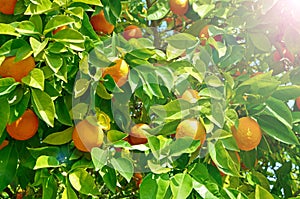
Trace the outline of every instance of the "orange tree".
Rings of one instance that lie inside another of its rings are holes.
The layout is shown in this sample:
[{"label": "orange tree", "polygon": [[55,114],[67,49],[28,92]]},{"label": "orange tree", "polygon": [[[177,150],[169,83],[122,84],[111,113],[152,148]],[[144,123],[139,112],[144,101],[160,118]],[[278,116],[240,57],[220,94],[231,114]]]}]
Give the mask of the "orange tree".
[{"label": "orange tree", "polygon": [[[147,0],[143,1],[75,0],[0,0],[0,198],[164,198],[259,198],[263,199],[282,198],[299,198],[300,190],[299,156],[300,106],[294,100],[300,96],[300,14],[299,0]],[[187,91],[193,91],[187,100],[184,96]],[[201,134],[201,138],[195,137],[195,132]]]}]

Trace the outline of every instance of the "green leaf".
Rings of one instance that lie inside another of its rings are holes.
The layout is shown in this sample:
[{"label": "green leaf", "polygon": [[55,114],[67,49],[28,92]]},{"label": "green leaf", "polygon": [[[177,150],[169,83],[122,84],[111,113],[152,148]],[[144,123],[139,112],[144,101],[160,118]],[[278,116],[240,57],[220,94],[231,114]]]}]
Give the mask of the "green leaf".
[{"label": "green leaf", "polygon": [[1,138],[5,129],[9,119],[10,107],[8,102],[6,98],[4,98],[0,97],[0,102],[1,106],[0,113],[0,138]]},{"label": "green leaf", "polygon": [[109,141],[113,143],[123,139],[124,138],[128,136],[128,134],[117,130],[111,130],[107,132],[107,137]]},{"label": "green leaf", "polygon": [[56,115],[57,120],[63,124],[68,126],[72,126],[73,124],[71,117],[69,113],[65,99],[62,97],[58,97],[54,102],[55,105]]},{"label": "green leaf", "polygon": [[203,198],[218,199],[218,197],[217,197],[212,193],[210,191],[204,184],[202,184],[195,180],[193,180],[193,189],[197,191],[199,195]]},{"label": "green leaf", "polygon": [[288,144],[299,144],[299,142],[295,134],[290,128],[286,126],[277,119],[271,116],[267,115],[262,115],[258,117],[258,122],[262,130],[269,135],[275,139],[285,143]]},{"label": "green leaf", "polygon": [[169,11],[170,8],[169,7],[168,1],[158,1],[152,5],[149,9],[147,13],[147,19],[150,20],[158,20],[164,18]]},{"label": "green leaf", "polygon": [[52,133],[45,138],[42,142],[53,145],[62,145],[67,143],[71,141],[72,139],[72,135],[74,128],[75,127],[71,127],[59,132]]},{"label": "green leaf", "polygon": [[181,33],[170,36],[166,39],[169,44],[176,48],[181,49],[185,49],[190,48],[198,44],[198,42],[197,38],[189,34],[185,33]]},{"label": "green leaf", "polygon": [[22,82],[27,85],[31,87],[39,89],[43,91],[44,89],[44,80],[45,80],[43,71],[41,69],[35,68],[26,76],[27,77],[22,78]]},{"label": "green leaf", "polygon": [[55,29],[62,26],[71,24],[75,22],[76,21],[72,18],[66,15],[57,15],[53,17],[52,17],[45,26],[43,34],[48,34],[46,33],[50,32]]},{"label": "green leaf", "polygon": [[46,62],[49,67],[54,71],[52,72],[58,73],[58,72],[63,65],[63,60],[61,56],[59,55],[58,55],[48,53],[44,55],[47,57],[46,58]]},{"label": "green leaf", "polygon": [[1,150],[0,151],[0,190],[1,192],[11,183],[14,178],[16,174],[18,161],[18,153],[14,144],[10,144]]},{"label": "green leaf", "polygon": [[52,2],[49,0],[35,0],[33,4],[32,1],[27,8],[24,14],[27,15],[37,15],[50,11],[52,7]]},{"label": "green leaf", "polygon": [[99,82],[99,84],[97,84],[96,93],[98,96],[104,99],[108,100],[112,98],[112,94],[108,93],[108,92],[105,87],[103,83]]},{"label": "green leaf", "polygon": [[114,169],[118,171],[127,181],[128,182],[130,181],[133,175],[133,171],[134,171],[133,165],[131,161],[125,158],[112,158],[111,161],[112,166],[113,164]]},{"label": "green leaf", "polygon": [[85,79],[78,79],[75,84],[74,89],[74,94],[75,98],[77,98],[83,95],[88,89],[91,82],[89,80]]},{"label": "green leaf", "polygon": [[19,37],[21,35],[19,34],[15,31],[15,29],[12,25],[8,24],[0,23],[0,35],[10,35]]},{"label": "green leaf", "polygon": [[71,0],[74,2],[79,2],[87,4],[99,6],[103,6],[100,0]]},{"label": "green leaf", "polygon": [[98,195],[99,193],[99,192],[96,186],[94,179],[85,169],[81,168],[73,171],[69,174],[69,178],[70,182],[74,189],[83,194],[88,195],[92,194],[93,195]]},{"label": "green leaf", "polygon": [[107,150],[99,149],[101,148],[94,147],[93,149],[92,147],[91,155],[93,163],[96,169],[100,170],[107,164],[108,152]]},{"label": "green leaf", "polygon": [[42,43],[35,39],[34,37],[30,37],[29,40],[32,50],[33,48],[33,53],[35,57],[44,50],[48,43],[48,39],[45,39]]},{"label": "green leaf", "polygon": [[179,173],[177,174],[171,178],[171,182],[170,185],[174,199],[180,199],[187,198],[192,191],[193,187],[193,182],[192,178],[189,174],[183,173]]},{"label": "green leaf", "polygon": [[49,126],[53,127],[54,125],[55,108],[54,105],[53,101],[49,95],[48,94],[37,89],[31,89],[32,93],[32,102],[37,114],[38,114],[40,119],[44,120]]},{"label": "green leaf", "polygon": [[43,197],[41,198],[46,199],[55,199],[57,195],[58,191],[57,193],[58,186],[56,180],[52,174],[51,176],[50,176],[46,179],[44,179],[43,184]]},{"label": "green leaf", "polygon": [[33,158],[37,159],[39,157],[44,155],[45,156],[50,156],[55,157],[59,155],[60,151],[59,147],[53,146],[43,146],[45,147],[33,148],[27,148]]},{"label": "green leaf", "polygon": [[99,172],[102,177],[105,184],[109,189],[111,191],[114,193],[116,192],[117,180],[117,178],[115,170],[109,166],[104,166],[101,170],[100,172]]},{"label": "green leaf", "polygon": [[281,122],[286,126],[292,129],[292,123],[293,121],[292,114],[289,108],[283,101],[273,98],[270,97],[266,102],[267,105],[264,111],[264,114],[269,115],[274,117]]},{"label": "green leaf", "polygon": [[69,181],[67,180],[66,179],[66,184],[64,190],[62,194],[62,199],[72,199],[70,198],[74,199],[78,199],[78,198],[75,192],[71,186],[70,185]]},{"label": "green leaf", "polygon": [[249,36],[252,42],[256,48],[264,52],[271,52],[271,50],[272,46],[270,41],[267,36],[263,33],[249,33]]},{"label": "green leaf", "polygon": [[274,198],[270,192],[269,192],[259,185],[256,185],[255,190],[255,199],[274,199]]},{"label": "green leaf", "polygon": [[56,33],[53,37],[56,41],[60,42],[64,42],[69,43],[79,44],[84,42],[84,38],[82,34],[76,30],[69,28],[68,29],[64,29]]},{"label": "green leaf", "polygon": [[213,4],[205,4],[199,5],[200,3],[196,1],[196,2],[193,3],[193,10],[198,13],[198,15],[202,18],[203,18],[212,11],[215,7],[215,5]]},{"label": "green leaf", "polygon": [[169,177],[167,174],[157,175],[149,173],[146,177],[144,177],[140,186],[140,198],[143,199],[148,199],[165,198],[170,184]]},{"label": "green leaf", "polygon": [[231,157],[225,148],[221,140],[218,140],[217,142],[213,144],[214,143],[209,142],[209,145],[208,145],[210,157],[211,157],[213,161],[223,173],[234,176],[239,176],[239,165],[236,164]]},{"label": "green leaf", "polygon": [[36,29],[34,24],[30,21],[23,21],[19,23],[17,23],[19,24],[15,27],[16,31],[23,35],[31,35],[40,34]]},{"label": "green leaf", "polygon": [[57,157],[43,155],[39,157],[38,158],[35,165],[33,169],[36,170],[36,169],[47,168],[51,168],[60,167],[59,161],[55,158]]},{"label": "green leaf", "polygon": [[15,82],[14,78],[13,78],[7,77],[9,78],[1,78],[0,81],[0,96],[8,94],[16,88],[16,86],[20,83],[16,82]]},{"label": "green leaf", "polygon": [[296,99],[300,94],[300,86],[298,85],[293,85],[287,86],[289,85],[285,85],[283,86],[279,86],[275,92],[274,92],[272,96],[280,100],[285,101]]}]

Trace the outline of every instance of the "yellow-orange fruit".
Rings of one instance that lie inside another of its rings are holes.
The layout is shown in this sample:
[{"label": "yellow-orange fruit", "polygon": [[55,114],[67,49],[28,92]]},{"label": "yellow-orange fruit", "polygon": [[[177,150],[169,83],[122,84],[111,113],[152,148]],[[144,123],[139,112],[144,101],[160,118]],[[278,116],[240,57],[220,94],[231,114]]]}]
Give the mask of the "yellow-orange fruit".
[{"label": "yellow-orange fruit", "polygon": [[182,16],[183,15],[188,11],[189,5],[189,1],[187,0],[170,0],[169,2],[170,6],[170,10],[175,14]]},{"label": "yellow-orange fruit", "polygon": [[112,33],[114,29],[114,25],[108,22],[105,17],[103,9],[100,13],[95,15],[91,17],[90,21],[95,31],[99,33],[110,34]]},{"label": "yellow-orange fruit", "polygon": [[103,141],[104,134],[102,129],[98,126],[91,124],[87,119],[80,121],[75,127],[73,131],[72,138],[74,142],[75,147],[79,150],[85,152],[90,152],[93,147],[99,147],[102,145]]},{"label": "yellow-orange fruit", "polygon": [[17,0],[0,0],[0,12],[4,14],[14,14],[14,10],[17,2]]},{"label": "yellow-orange fruit", "polygon": [[3,141],[0,145],[0,150],[1,150],[9,144],[9,141],[7,140],[3,140]]},{"label": "yellow-orange fruit", "polygon": [[109,74],[114,80],[119,87],[123,86],[127,81],[128,77],[128,72],[129,74],[130,69],[128,65],[124,60],[120,59],[117,60],[113,62],[117,63],[116,64],[110,67],[104,68],[103,70],[102,77],[104,77]]},{"label": "yellow-orange fruit", "polygon": [[13,138],[17,140],[27,140],[34,136],[37,132],[39,123],[38,118],[34,112],[32,110],[28,109],[27,109],[22,116],[12,123],[11,124],[7,124],[6,129],[9,135]]},{"label": "yellow-orange fruit", "polygon": [[193,89],[187,89],[183,94],[181,97],[181,99],[183,99],[191,103],[196,103],[200,98],[198,91],[197,91]]},{"label": "yellow-orange fruit", "polygon": [[201,39],[201,44],[203,47],[206,43],[206,41],[209,37],[209,32],[208,31],[209,25],[207,25],[203,28],[202,28],[199,34],[199,38]]},{"label": "yellow-orange fruit", "polygon": [[127,40],[131,39],[132,38],[142,38],[142,31],[138,26],[134,25],[130,25],[126,27],[123,33],[123,37]]},{"label": "yellow-orange fruit", "polygon": [[144,129],[150,129],[149,125],[141,123],[139,124],[137,124],[132,127],[129,136],[129,143],[132,145],[144,144],[147,143],[147,139],[146,135],[147,131]]},{"label": "yellow-orange fruit", "polygon": [[232,126],[231,130],[238,146],[240,150],[248,151],[252,150],[257,147],[260,142],[262,137],[262,133],[259,125],[256,121],[249,117],[243,117],[239,119],[239,124],[237,130],[235,126]]},{"label": "yellow-orange fruit", "polygon": [[300,109],[300,97],[297,97],[295,101],[296,105],[299,111]]},{"label": "yellow-orange fruit", "polygon": [[11,56],[13,57],[7,57],[3,62],[0,67],[0,76],[5,77],[11,77],[15,79],[15,81],[21,82],[21,79],[29,74],[31,70],[35,68],[35,62],[33,57],[31,56],[30,56],[27,58],[18,62],[15,62],[15,56]]},{"label": "yellow-orange fruit", "polygon": [[206,132],[205,128],[202,123],[198,120],[193,118],[189,119],[188,119],[181,121],[177,127],[175,137],[176,139],[188,136],[193,138],[195,140],[200,140],[201,142],[201,144],[203,144],[206,138]]}]

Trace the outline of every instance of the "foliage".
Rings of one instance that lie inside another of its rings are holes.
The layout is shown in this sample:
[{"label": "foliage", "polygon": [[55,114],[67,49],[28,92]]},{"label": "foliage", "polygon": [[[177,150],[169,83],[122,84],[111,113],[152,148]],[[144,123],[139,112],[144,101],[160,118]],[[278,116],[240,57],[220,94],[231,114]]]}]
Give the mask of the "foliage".
[{"label": "foliage", "polygon": [[[151,1],[91,0],[18,0],[13,15],[0,14],[0,62],[4,62],[5,57],[15,56],[18,61],[33,55],[36,63],[36,68],[19,82],[10,77],[0,78],[0,141],[9,140],[9,144],[0,151],[0,198],[14,198],[19,194],[26,198],[174,198],[263,198],[297,198],[300,192],[299,153],[300,111],[293,101],[300,96],[300,51],[299,47],[300,29],[300,7],[296,0],[190,0],[188,10],[184,17],[172,14],[168,0]],[[93,148],[90,153],[79,151],[72,140],[72,133],[76,124],[87,117],[92,122],[95,117],[105,133],[102,146]],[[258,122],[264,135],[258,147],[250,151],[239,150],[231,131],[233,125],[238,126],[238,119],[247,115]],[[13,140],[4,127],[20,118],[27,108],[33,109],[39,119],[38,133],[31,139],[24,141]],[[206,142],[202,145],[189,137],[174,139],[174,134],[180,121],[196,117],[206,128]],[[115,57],[124,59],[130,68],[127,83],[119,87],[111,75],[102,76],[103,68],[113,66]],[[97,34],[89,21],[92,16],[97,14],[104,9],[104,17],[116,27],[111,35]],[[151,128],[146,130],[148,143],[139,145],[131,145],[127,140],[132,126],[139,123],[147,123]],[[130,24],[141,27],[143,38],[124,39],[122,32]],[[195,89],[201,97],[194,103],[179,98],[188,89]],[[208,37],[199,38],[200,30],[208,25]],[[143,173],[142,184],[137,183],[133,173]],[[53,31],[62,26],[67,26],[54,34]],[[292,57],[288,56],[284,49],[289,50]],[[277,60],[272,58],[276,51]],[[237,151],[241,159],[236,158]]]}]

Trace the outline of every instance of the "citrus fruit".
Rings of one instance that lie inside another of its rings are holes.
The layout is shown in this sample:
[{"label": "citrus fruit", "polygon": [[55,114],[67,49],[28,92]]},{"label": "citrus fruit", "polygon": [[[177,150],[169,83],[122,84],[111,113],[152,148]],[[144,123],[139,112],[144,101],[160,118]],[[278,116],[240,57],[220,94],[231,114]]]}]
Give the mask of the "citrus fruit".
[{"label": "citrus fruit", "polygon": [[298,109],[299,111],[300,109],[300,96],[296,98],[295,102]]},{"label": "citrus fruit", "polygon": [[114,80],[119,87],[123,86],[127,81],[129,70],[130,70],[128,65],[124,60],[120,59],[119,59],[115,61],[115,65],[103,69],[102,77],[104,77],[109,74]]},{"label": "citrus fruit", "polygon": [[134,173],[134,180],[136,184],[136,185],[139,189],[141,182],[142,184],[142,179],[143,177],[141,173]]},{"label": "citrus fruit", "polygon": [[0,150],[7,146],[9,143],[9,141],[7,140],[3,140],[3,141],[0,145]]},{"label": "citrus fruit", "polygon": [[15,4],[16,6],[17,0],[0,0],[0,12],[2,12],[4,14],[14,14]]},{"label": "citrus fruit", "polygon": [[198,94],[199,94],[198,91],[197,91],[193,89],[188,89],[182,94],[181,99],[183,99],[191,103],[196,103],[200,97]]},{"label": "citrus fruit", "polygon": [[259,125],[256,121],[249,117],[243,117],[239,119],[239,124],[237,130],[235,126],[232,126],[231,130],[232,130],[233,135],[240,150],[249,151],[257,147],[260,142],[262,137],[262,133]]},{"label": "citrus fruit", "polygon": [[53,32],[53,36],[54,35],[60,31],[64,29],[67,29],[69,27],[65,25],[64,25],[62,26],[61,26],[57,28],[54,30],[53,30],[52,34]]},{"label": "citrus fruit", "polygon": [[142,33],[141,29],[137,26],[134,25],[130,25],[126,27],[123,33],[123,37],[127,40],[128,40],[132,38],[142,38]]},{"label": "citrus fruit", "polygon": [[110,34],[112,33],[114,29],[114,25],[108,22],[105,17],[103,9],[99,14],[93,15],[90,20],[90,21],[92,25],[94,30],[98,33]]},{"label": "citrus fruit", "polygon": [[75,147],[79,150],[85,152],[90,152],[93,147],[99,147],[102,145],[103,141],[104,134],[102,129],[98,126],[92,124],[86,119],[85,119],[76,124],[76,125],[73,131],[72,138],[74,142]]},{"label": "citrus fruit", "polygon": [[[281,59],[285,58],[289,60],[292,63],[294,63],[295,59],[294,55],[292,55],[292,54],[287,48],[283,47],[281,47],[280,51],[278,50],[275,51],[273,55],[273,60],[276,62],[280,62],[281,60]],[[281,50],[281,54],[280,52]]]},{"label": "citrus fruit", "polygon": [[21,79],[29,74],[32,69],[35,68],[35,62],[33,57],[31,56],[30,56],[27,58],[18,62],[15,62],[15,56],[10,56],[12,57],[6,57],[0,67],[0,76],[5,77],[11,77],[15,79],[15,81],[21,82]]},{"label": "citrus fruit", "polygon": [[138,124],[137,124],[132,127],[129,136],[129,143],[132,145],[144,144],[147,143],[147,139],[146,134],[148,132],[143,129],[150,129],[149,125],[142,123]]},{"label": "citrus fruit", "polygon": [[187,119],[180,122],[176,129],[175,139],[176,137],[176,139],[188,136],[193,138],[195,140],[200,140],[201,142],[201,144],[203,144],[206,138],[206,132],[205,128],[202,123],[198,120],[193,118],[189,119]]},{"label": "citrus fruit", "polygon": [[183,15],[188,11],[189,5],[189,1],[187,0],[170,0],[169,2],[170,6],[170,10],[175,14],[182,16]]},{"label": "citrus fruit", "polygon": [[6,129],[9,135],[13,138],[17,140],[27,140],[34,136],[37,132],[39,123],[38,118],[34,112],[30,109],[27,109],[22,116],[12,123],[11,124],[7,124]]}]

